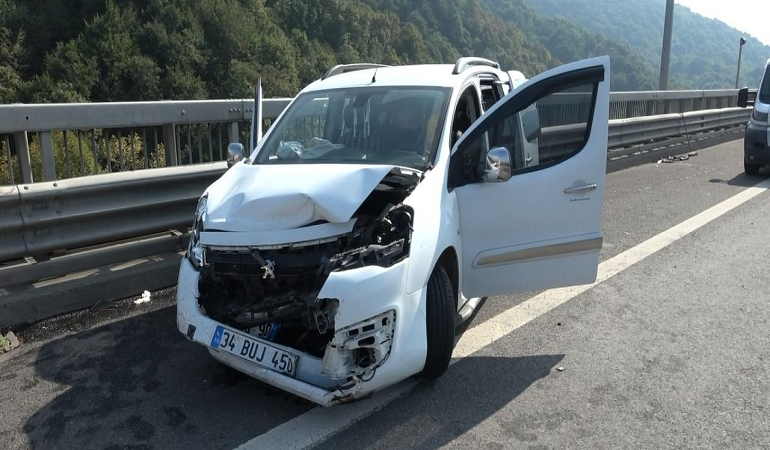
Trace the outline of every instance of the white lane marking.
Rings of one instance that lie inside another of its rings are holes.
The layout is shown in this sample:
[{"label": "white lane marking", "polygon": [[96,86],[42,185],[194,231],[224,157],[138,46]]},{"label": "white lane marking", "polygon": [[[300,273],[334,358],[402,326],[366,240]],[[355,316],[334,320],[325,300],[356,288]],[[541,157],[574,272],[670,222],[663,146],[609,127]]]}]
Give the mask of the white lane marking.
[{"label": "white lane marking", "polygon": [[644,259],[755,197],[770,188],[770,179],[761,182],[683,222],[600,264],[596,282],[592,284],[548,290],[521,303],[489,319],[485,322],[465,332],[454,351],[452,356],[459,358],[467,356],[494,342],[529,322],[612,277]]},{"label": "white lane marking", "polygon": [[[634,247],[600,264],[596,282],[592,284],[548,290],[517,305],[466,331],[455,348],[452,363],[470,355],[504,337],[534,319],[548,312],[612,277],[757,196],[770,188],[770,179],[763,181]],[[317,407],[239,446],[236,450],[273,449],[302,450],[320,443],[380,409],[420,384],[418,379],[412,378],[376,394],[371,399],[352,404],[327,408]]]}]

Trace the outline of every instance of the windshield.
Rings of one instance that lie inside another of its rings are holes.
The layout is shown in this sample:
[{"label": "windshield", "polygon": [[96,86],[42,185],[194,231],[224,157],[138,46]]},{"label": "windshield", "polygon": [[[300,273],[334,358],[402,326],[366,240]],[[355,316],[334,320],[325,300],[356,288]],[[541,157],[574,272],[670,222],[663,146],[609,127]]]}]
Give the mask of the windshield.
[{"label": "windshield", "polygon": [[766,69],[763,79],[762,84],[759,91],[758,96],[761,102],[766,104],[770,103],[770,65]]},{"label": "windshield", "polygon": [[255,161],[256,164],[331,163],[382,164],[403,166],[423,170],[429,166],[435,156],[450,92],[447,88],[406,87],[364,87],[304,93],[299,96],[266,139]]}]

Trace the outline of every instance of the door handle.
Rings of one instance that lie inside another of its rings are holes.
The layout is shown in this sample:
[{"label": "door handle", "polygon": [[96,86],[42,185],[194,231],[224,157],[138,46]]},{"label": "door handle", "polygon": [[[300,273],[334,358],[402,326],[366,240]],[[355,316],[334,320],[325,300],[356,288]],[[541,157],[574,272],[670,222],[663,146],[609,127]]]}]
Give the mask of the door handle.
[{"label": "door handle", "polygon": [[564,189],[564,193],[567,194],[571,194],[588,192],[597,189],[597,184],[593,183],[595,184],[588,184],[581,186],[568,188]]}]

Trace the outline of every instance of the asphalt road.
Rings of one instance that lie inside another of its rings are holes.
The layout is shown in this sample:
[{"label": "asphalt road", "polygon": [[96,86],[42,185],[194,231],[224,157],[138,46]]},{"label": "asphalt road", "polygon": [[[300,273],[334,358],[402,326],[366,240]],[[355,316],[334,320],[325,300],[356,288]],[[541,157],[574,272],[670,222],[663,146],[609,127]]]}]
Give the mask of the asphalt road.
[{"label": "asphalt road", "polygon": [[[428,449],[441,448],[770,448],[770,336],[767,332],[770,319],[766,244],[770,235],[770,193],[764,192],[603,282],[464,358],[460,358],[438,382],[422,383],[319,445],[321,449],[385,448]],[[175,331],[172,290],[155,294],[150,304],[138,308],[128,301],[115,311],[84,313],[43,323],[25,332],[25,346],[0,357],[0,449],[139,449],[234,448],[274,429],[281,430],[279,441],[289,445],[302,437],[303,427],[281,425],[307,416],[313,405],[222,367]],[[703,150],[689,161],[671,164],[648,164],[609,174],[604,217],[605,240],[602,258],[604,262],[770,177],[747,178],[742,173],[742,140]],[[471,323],[469,333],[535,294],[489,298]],[[351,405],[319,411],[329,417],[344,417]]]}]

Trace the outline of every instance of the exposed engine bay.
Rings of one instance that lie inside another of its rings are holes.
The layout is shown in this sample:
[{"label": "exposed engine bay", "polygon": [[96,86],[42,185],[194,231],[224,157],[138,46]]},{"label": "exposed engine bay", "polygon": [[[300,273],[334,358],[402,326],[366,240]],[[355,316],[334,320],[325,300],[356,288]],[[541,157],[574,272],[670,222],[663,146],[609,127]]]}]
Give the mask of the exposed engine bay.
[{"label": "exposed engine bay", "polygon": [[[316,241],[277,246],[238,248],[211,246],[204,248],[205,258],[200,268],[199,289],[199,304],[207,316],[226,325],[318,357],[324,357],[328,348],[339,348],[340,342],[335,341],[335,318],[339,304],[337,299],[317,297],[330,273],[375,265],[389,267],[408,257],[411,240],[413,209],[402,203],[419,183],[421,175],[394,171],[384,177],[353,215],[356,224],[349,233]],[[362,350],[356,350],[353,365],[362,369],[382,358],[380,345],[365,345],[382,339],[383,333],[367,335],[376,329],[392,330],[395,318],[392,314],[379,319],[379,323],[356,330],[346,330],[346,336],[361,336]],[[328,357],[342,358],[344,354],[337,352]],[[338,372],[335,377],[342,378],[350,374]],[[317,222],[305,226],[321,224]]]}]

